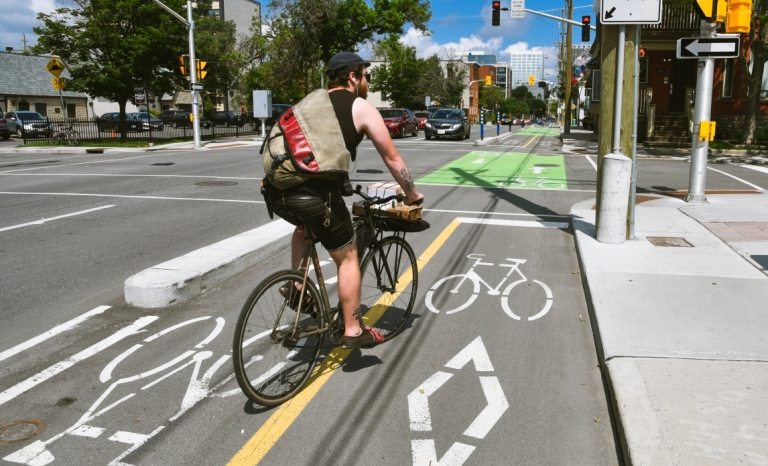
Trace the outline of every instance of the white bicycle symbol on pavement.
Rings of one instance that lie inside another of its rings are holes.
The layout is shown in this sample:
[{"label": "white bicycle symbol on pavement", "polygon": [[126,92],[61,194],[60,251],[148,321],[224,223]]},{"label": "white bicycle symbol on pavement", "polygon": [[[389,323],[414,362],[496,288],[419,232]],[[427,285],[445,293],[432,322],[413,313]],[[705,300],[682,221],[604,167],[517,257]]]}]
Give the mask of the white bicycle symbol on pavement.
[{"label": "white bicycle symbol on pavement", "polygon": [[[505,313],[515,320],[521,320],[520,316],[511,309],[509,303],[509,296],[515,286],[528,280],[519,268],[527,260],[521,259],[505,258],[510,263],[502,262],[498,267],[506,267],[510,270],[496,286],[492,287],[479,276],[475,270],[476,266],[495,266],[491,263],[481,262],[483,254],[469,254],[467,258],[476,260],[469,271],[463,274],[451,275],[436,282],[428,291],[425,299],[427,308],[434,313],[440,313],[439,309],[434,305],[434,297],[442,285],[452,280],[459,279],[455,287],[449,293],[456,294],[464,283],[468,280],[472,282],[473,286],[472,294],[464,303],[453,309],[447,310],[445,314],[452,314],[463,310],[470,306],[478,297],[481,284],[487,288],[487,294],[494,296],[501,295],[501,304]],[[526,320],[531,321],[536,320],[547,314],[553,303],[553,295],[551,289],[544,283],[538,280],[531,280],[543,288],[546,294],[546,302],[540,311]],[[499,291],[506,281],[515,272],[519,273],[520,279],[510,283],[504,288],[503,293]]]},{"label": "white bicycle symbol on pavement", "polygon": [[529,178],[521,177],[515,177],[509,180],[499,182],[499,187],[504,188],[521,188],[525,187],[541,189],[565,189],[566,185],[561,181],[546,179],[548,178],[537,178],[533,180]]}]

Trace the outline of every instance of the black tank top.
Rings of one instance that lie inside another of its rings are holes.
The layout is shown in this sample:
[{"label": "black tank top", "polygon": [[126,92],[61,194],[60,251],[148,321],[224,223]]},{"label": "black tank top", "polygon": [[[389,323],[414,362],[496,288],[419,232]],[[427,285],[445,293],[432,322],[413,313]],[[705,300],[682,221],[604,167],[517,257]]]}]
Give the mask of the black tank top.
[{"label": "black tank top", "polygon": [[353,120],[352,111],[352,106],[354,102],[359,96],[345,89],[329,92],[330,99],[334,108],[335,113],[340,124],[346,147],[350,153],[352,160],[355,160],[358,146],[363,139],[363,135],[358,133]]}]

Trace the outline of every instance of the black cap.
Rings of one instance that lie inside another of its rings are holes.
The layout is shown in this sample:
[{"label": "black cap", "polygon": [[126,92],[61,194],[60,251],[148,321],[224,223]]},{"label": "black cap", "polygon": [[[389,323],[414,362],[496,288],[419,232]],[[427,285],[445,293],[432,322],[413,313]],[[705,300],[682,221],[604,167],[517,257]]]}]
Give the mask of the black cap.
[{"label": "black cap", "polygon": [[370,66],[370,62],[367,62],[358,55],[352,52],[340,52],[332,57],[329,61],[327,67],[328,68],[327,72],[329,73],[333,72],[342,73],[350,71],[358,65],[362,64],[367,67]]}]

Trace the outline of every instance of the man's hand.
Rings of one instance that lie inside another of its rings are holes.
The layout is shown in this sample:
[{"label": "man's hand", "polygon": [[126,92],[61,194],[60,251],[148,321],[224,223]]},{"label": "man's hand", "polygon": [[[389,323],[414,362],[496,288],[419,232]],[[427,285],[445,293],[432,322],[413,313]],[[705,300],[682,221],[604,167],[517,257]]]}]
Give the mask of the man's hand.
[{"label": "man's hand", "polygon": [[424,200],[424,195],[419,192],[414,190],[407,194],[404,203],[409,206],[418,206],[422,204]]}]

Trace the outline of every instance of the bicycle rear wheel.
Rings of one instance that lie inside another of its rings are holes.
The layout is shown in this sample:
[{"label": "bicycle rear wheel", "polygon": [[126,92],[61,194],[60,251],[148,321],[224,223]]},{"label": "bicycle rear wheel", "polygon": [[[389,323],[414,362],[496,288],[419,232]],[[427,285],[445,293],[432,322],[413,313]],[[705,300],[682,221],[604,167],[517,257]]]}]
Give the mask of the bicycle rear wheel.
[{"label": "bicycle rear wheel", "polygon": [[410,246],[402,237],[391,236],[383,239],[380,243],[380,248],[372,246],[362,262],[361,269],[362,280],[360,313],[365,323],[380,332],[386,341],[397,335],[404,327],[410,316],[415,302],[418,285],[418,271],[415,254]]},{"label": "bicycle rear wheel", "polygon": [[317,330],[324,328],[323,321],[325,312],[321,297],[315,286],[310,280],[301,295],[301,299],[306,299],[307,293],[312,299],[316,317],[305,313],[306,309],[299,313],[290,307],[289,299],[282,295],[293,286],[293,282],[302,282],[303,276],[295,271],[285,270],[270,275],[257,286],[244,304],[236,325],[233,343],[233,357],[234,371],[239,385],[245,395],[254,402],[264,406],[276,406],[288,400],[298,393],[307,381],[317,361],[322,340],[322,334],[317,335]]},{"label": "bicycle rear wheel", "polygon": [[58,132],[54,132],[50,137],[49,140],[49,144],[52,145],[60,145],[63,143],[65,136],[63,133]]},{"label": "bicycle rear wheel", "polygon": [[73,130],[67,133],[67,141],[70,147],[71,146],[78,146],[80,143],[80,134],[77,130]]}]

